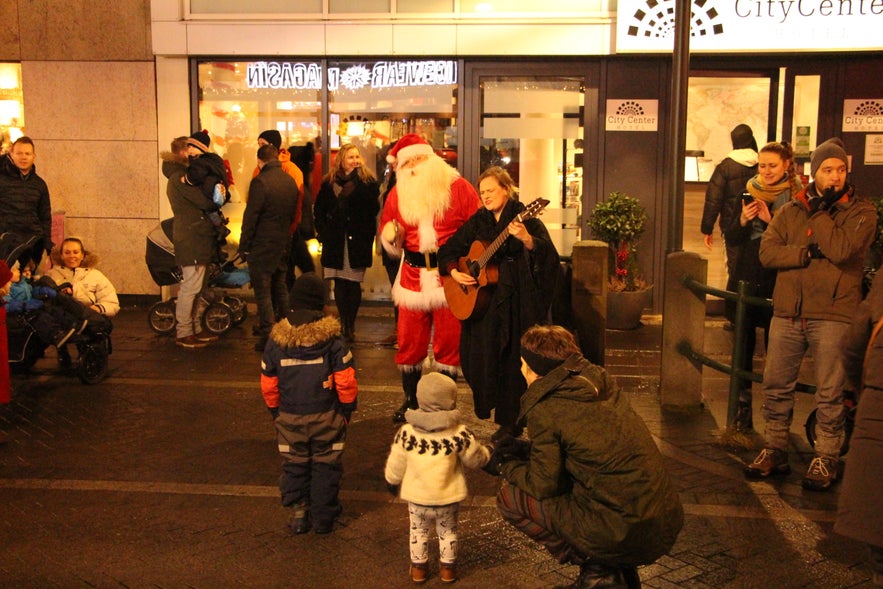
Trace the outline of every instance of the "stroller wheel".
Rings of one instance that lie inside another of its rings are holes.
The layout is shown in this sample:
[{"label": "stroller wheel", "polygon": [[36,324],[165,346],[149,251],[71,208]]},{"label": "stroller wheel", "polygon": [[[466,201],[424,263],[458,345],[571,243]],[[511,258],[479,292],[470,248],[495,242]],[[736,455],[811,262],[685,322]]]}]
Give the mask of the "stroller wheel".
[{"label": "stroller wheel", "polygon": [[234,323],[234,312],[227,304],[219,302],[215,302],[208,305],[202,317],[202,322],[205,330],[214,335],[223,335],[233,327]]},{"label": "stroller wheel", "polygon": [[175,299],[167,301],[163,301],[155,303],[151,306],[148,312],[148,322],[151,330],[160,335],[167,335],[173,332],[176,326],[175,307]]},{"label": "stroller wheel", "polygon": [[103,341],[84,343],[79,346],[78,375],[81,381],[86,384],[96,384],[102,381],[107,375],[108,361],[108,355],[107,348]]},{"label": "stroller wheel", "polygon": [[223,302],[229,306],[233,312],[233,317],[234,325],[240,325],[248,316],[248,309],[246,301],[241,298],[236,296],[229,295],[224,297],[223,298]]}]

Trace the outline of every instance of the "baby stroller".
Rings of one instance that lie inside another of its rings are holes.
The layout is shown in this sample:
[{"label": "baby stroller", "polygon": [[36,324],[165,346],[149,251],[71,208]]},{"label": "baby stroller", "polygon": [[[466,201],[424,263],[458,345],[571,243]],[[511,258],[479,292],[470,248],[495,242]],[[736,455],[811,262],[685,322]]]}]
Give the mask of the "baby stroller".
[{"label": "baby stroller", "polygon": [[[95,384],[100,382],[106,377],[108,368],[108,358],[112,351],[112,347],[109,330],[90,327],[91,323],[79,333],[74,334],[57,350],[61,367],[72,369],[84,384]],[[45,350],[50,344],[41,339],[35,326],[40,319],[40,314],[50,313],[48,309],[40,308],[7,315],[8,351],[10,368],[15,372],[28,372],[45,354]],[[77,349],[76,361],[72,360],[66,347],[73,346]]]},{"label": "baby stroller", "polygon": [[[200,295],[200,299],[197,303],[198,308],[203,309],[200,320],[205,330],[214,335],[223,335],[233,327],[242,323],[248,316],[247,303],[243,298],[218,289],[239,289],[245,286],[250,280],[247,267],[237,267],[238,256],[228,261],[223,261],[226,255],[223,251],[219,251],[220,264],[213,264],[208,268],[210,288],[205,289]],[[166,219],[148,233],[146,243],[146,264],[153,280],[159,286],[168,286],[180,283],[183,278],[181,268],[176,264],[172,239],[173,219]],[[155,303],[148,309],[148,322],[151,330],[160,335],[166,335],[174,332],[177,323],[175,314],[176,298]]]}]

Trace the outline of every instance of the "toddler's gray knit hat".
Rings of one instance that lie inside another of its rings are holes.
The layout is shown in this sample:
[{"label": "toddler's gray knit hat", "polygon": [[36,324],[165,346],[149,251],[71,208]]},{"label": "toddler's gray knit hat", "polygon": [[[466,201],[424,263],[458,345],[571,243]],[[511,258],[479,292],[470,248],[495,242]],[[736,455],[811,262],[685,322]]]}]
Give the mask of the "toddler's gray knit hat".
[{"label": "toddler's gray knit hat", "polygon": [[452,410],[456,407],[457,393],[457,386],[454,380],[447,376],[437,372],[433,372],[423,375],[417,386],[417,398],[420,409],[427,412]]},{"label": "toddler's gray knit hat", "polygon": [[839,137],[832,137],[818,146],[812,153],[811,160],[811,178],[814,177],[821,164],[827,159],[834,158],[841,160],[846,165],[848,170],[849,163],[843,142]]}]

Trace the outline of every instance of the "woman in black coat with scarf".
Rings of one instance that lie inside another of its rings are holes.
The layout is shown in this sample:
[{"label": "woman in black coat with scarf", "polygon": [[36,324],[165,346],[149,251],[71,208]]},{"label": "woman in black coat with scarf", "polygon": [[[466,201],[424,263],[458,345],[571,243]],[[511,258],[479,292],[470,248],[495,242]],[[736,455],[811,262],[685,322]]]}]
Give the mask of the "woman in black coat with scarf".
[{"label": "woman in black coat with scarf", "polygon": [[345,337],[349,343],[354,340],[354,326],[361,300],[361,283],[364,279],[365,271],[373,262],[372,246],[376,233],[376,218],[379,211],[379,184],[365,165],[357,146],[353,144],[346,144],[340,148],[333,166],[319,188],[314,206],[314,221],[318,239],[322,245],[321,263],[324,271],[324,278],[334,278],[334,295]]},{"label": "woman in black coat with scarf", "polygon": [[525,210],[525,205],[515,200],[517,188],[508,173],[500,167],[490,167],[479,178],[480,199],[483,206],[438,250],[438,263],[441,274],[461,284],[475,284],[472,276],[457,269],[459,258],[467,255],[474,241],[493,242],[503,231],[508,231],[508,236],[488,263],[499,268],[499,280],[492,288],[486,313],[462,321],[460,348],[461,370],[473,393],[475,415],[480,418],[489,418],[491,409],[495,409],[494,419],[502,431],[516,432],[521,429],[516,423],[526,384],[521,374],[520,338],[529,327],[548,322],[551,300],[559,270],[559,256],[544,225],[537,217],[521,221],[515,217]]}]

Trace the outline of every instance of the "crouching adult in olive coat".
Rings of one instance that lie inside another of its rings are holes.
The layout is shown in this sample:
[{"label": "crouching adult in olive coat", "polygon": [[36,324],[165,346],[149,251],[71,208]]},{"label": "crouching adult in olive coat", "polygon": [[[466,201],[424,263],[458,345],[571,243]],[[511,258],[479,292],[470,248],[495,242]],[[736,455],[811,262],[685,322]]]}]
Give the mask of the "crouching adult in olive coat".
[{"label": "crouching adult in olive coat", "polygon": [[625,395],[603,369],[582,357],[571,333],[559,326],[533,326],[521,338],[522,373],[529,387],[522,398],[519,420],[524,422],[530,442],[511,438],[498,441],[492,459],[506,480],[496,500],[502,517],[526,534],[545,546],[560,562],[578,564],[582,570],[574,587],[640,587],[640,582],[634,566],[651,563],[671,549],[683,524],[683,510],[678,494],[667,473],[663,459],[642,419],[632,410]]},{"label": "crouching adult in olive coat", "polygon": [[861,385],[858,408],[842,485],[834,530],[843,535],[866,543],[869,547],[874,576],[874,586],[883,586],[883,496],[880,492],[880,474],[883,467],[883,370],[883,329],[875,333],[876,324],[883,318],[883,278],[877,277],[868,296],[859,306],[844,341],[844,363],[849,380],[856,386]]}]

